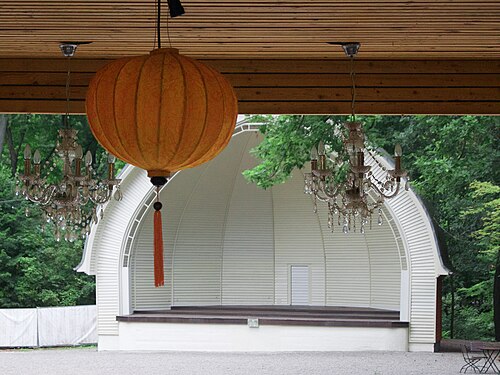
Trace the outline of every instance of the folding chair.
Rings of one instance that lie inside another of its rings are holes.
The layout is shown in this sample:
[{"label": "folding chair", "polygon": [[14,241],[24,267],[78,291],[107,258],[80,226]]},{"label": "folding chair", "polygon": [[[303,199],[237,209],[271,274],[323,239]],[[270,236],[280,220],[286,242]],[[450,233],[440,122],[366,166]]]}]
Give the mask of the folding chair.
[{"label": "folding chair", "polygon": [[475,371],[473,373],[480,372],[480,369],[478,365],[481,360],[485,359],[484,355],[482,355],[478,353],[474,353],[471,351],[469,346],[465,344],[462,344],[461,346],[463,358],[465,362],[465,363],[460,370],[460,373],[465,372],[463,373],[467,373],[467,370],[471,368]]}]

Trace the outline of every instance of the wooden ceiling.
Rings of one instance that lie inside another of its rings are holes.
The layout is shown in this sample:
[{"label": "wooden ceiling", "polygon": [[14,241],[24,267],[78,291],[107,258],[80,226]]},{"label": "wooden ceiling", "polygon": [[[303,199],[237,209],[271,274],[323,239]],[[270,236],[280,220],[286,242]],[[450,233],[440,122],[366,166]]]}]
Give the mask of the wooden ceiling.
[{"label": "wooden ceiling", "polygon": [[[326,44],[332,41],[359,41],[361,46],[357,68],[359,88],[357,106],[360,113],[456,113],[499,114],[500,108],[500,0],[387,0],[381,1],[359,0],[260,0],[254,1],[232,0],[182,0],[186,15],[167,21],[166,3],[163,12],[163,44],[168,45],[167,39],[184,54],[204,60],[226,74],[236,88],[242,113],[345,113],[349,111],[350,94],[347,63],[341,47]],[[0,112],[64,112],[64,64],[58,45],[63,41],[92,42],[78,48],[74,63],[72,112],[82,112],[86,86],[93,73],[110,59],[149,52],[154,47],[156,6],[154,0],[0,0]]]},{"label": "wooden ceiling", "polygon": [[[235,0],[182,0],[186,14],[169,21],[169,32],[173,45],[185,54],[197,57],[220,58],[238,57],[253,58],[309,58],[342,57],[342,51],[325,43],[329,41],[362,41],[361,57],[366,58],[500,58],[500,2],[496,0],[423,0],[406,1],[398,0],[259,0],[255,1]],[[11,0],[0,2],[0,52],[2,56],[33,57],[59,57],[58,43],[64,40],[93,42],[79,51],[79,57],[115,57],[149,52],[154,46],[155,4],[154,0]],[[163,20],[164,39],[166,39],[166,16]],[[167,15],[166,0],[163,15]]]}]

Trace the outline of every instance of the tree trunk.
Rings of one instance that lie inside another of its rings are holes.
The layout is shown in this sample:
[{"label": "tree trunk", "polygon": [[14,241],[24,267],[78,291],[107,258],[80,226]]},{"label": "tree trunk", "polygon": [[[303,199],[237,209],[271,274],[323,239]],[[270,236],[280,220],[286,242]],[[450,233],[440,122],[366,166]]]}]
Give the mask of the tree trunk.
[{"label": "tree trunk", "polygon": [[500,251],[498,251],[496,264],[496,268],[494,276],[494,286],[493,297],[494,301],[493,306],[494,314],[495,338],[496,341],[500,341]]},{"label": "tree trunk", "polygon": [[8,122],[7,117],[8,116],[4,114],[0,114],[0,158],[1,156],[3,151],[3,147],[5,142],[5,138]]},{"label": "tree trunk", "polygon": [[25,129],[21,132],[19,142],[16,149],[13,137],[11,128],[12,124],[10,122],[6,129],[5,139],[7,143],[9,149],[9,153],[11,164],[11,172],[12,176],[16,175],[18,163],[18,156],[21,151],[23,147],[24,139],[27,133],[27,129]]},{"label": "tree trunk", "polygon": [[9,151],[10,160],[11,164],[11,172],[12,176],[15,176],[17,170],[18,156],[17,152],[14,145],[12,133],[10,127],[7,127],[6,132],[6,136],[5,136]]}]

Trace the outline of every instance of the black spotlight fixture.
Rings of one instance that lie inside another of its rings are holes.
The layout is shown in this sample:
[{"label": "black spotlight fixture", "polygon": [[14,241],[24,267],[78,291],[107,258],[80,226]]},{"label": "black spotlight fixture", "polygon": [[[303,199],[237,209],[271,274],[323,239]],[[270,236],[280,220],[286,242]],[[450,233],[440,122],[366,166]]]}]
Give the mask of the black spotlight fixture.
[{"label": "black spotlight fixture", "polygon": [[175,17],[183,15],[185,12],[185,11],[180,1],[181,0],[167,0],[168,5],[171,18],[175,18]]}]

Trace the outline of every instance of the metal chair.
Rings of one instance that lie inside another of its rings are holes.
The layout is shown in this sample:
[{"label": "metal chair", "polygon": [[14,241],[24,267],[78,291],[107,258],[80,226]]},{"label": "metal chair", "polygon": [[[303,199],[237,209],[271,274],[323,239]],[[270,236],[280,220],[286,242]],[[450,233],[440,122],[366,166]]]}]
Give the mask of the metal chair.
[{"label": "metal chair", "polygon": [[471,351],[470,346],[471,345],[462,344],[461,346],[463,358],[465,362],[465,363],[460,370],[460,373],[465,372],[463,373],[467,373],[467,370],[471,368],[474,370],[474,373],[479,372],[481,371],[479,366],[478,365],[481,360],[485,359],[485,356],[480,354],[481,353],[475,353]]}]

